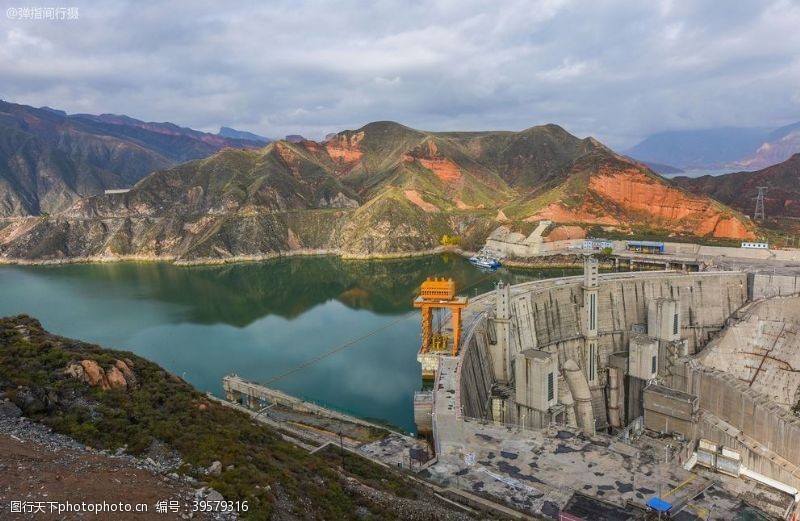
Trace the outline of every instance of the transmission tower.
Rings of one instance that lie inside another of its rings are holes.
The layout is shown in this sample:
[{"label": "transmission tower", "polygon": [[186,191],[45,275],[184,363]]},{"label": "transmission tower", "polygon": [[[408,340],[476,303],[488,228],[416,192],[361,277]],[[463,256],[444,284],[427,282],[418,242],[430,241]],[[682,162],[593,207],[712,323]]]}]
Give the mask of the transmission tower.
[{"label": "transmission tower", "polygon": [[765,194],[768,187],[766,186],[758,186],[758,193],[756,199],[756,204],[754,216],[754,221],[764,221],[766,218],[765,214],[764,199]]}]

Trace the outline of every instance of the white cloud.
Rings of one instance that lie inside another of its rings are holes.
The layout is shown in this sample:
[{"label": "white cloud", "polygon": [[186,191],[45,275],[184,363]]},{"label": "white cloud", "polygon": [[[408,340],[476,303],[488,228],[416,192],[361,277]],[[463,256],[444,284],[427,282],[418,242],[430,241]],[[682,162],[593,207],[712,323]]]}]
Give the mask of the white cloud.
[{"label": "white cloud", "polygon": [[252,3],[224,7],[213,1],[163,3],[76,1],[82,17],[75,23],[0,19],[0,97],[17,102],[58,107],[71,112],[117,112],[148,120],[166,120],[212,131],[222,124],[276,137],[295,132],[318,138],[330,131],[357,127],[372,120],[391,119],[425,129],[518,129],[553,121],[580,135],[593,135],[616,146],[627,146],[645,134],[666,129],[722,125],[767,126],[798,120],[796,84],[800,84],[800,64],[795,54],[800,45],[800,4],[787,0],[746,0],[721,4],[713,0],[644,2],[624,1],[513,0],[498,7],[478,0],[360,2],[356,0]]}]

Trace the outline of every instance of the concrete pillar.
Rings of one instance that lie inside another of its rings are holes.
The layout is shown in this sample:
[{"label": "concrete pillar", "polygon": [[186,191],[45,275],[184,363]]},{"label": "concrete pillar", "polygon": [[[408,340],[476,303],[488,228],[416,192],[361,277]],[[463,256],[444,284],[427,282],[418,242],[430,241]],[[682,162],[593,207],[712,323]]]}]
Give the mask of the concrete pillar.
[{"label": "concrete pillar", "polygon": [[642,380],[647,381],[654,379],[658,373],[658,367],[659,341],[655,338],[642,334],[634,334],[630,335],[629,345],[628,370],[628,374],[636,377]]},{"label": "concrete pillar", "polygon": [[452,310],[453,343],[452,351],[452,355],[456,356],[458,352],[460,347],[461,325],[461,307],[453,307]]},{"label": "concrete pillar", "polygon": [[584,261],[584,278],[583,293],[584,297],[583,330],[586,339],[583,357],[583,367],[586,378],[590,385],[596,385],[597,381],[598,353],[598,320],[599,312],[598,308],[599,296],[599,263],[595,257],[587,257]]},{"label": "concrete pillar", "polygon": [[513,358],[510,352],[511,348],[511,313],[510,286],[500,282],[497,286],[495,293],[495,323],[497,342],[491,350],[495,380],[502,383],[507,383],[513,374]]},{"label": "concrete pillar", "polygon": [[598,381],[598,366],[599,368],[598,342],[596,337],[591,337],[586,339],[584,357],[584,372],[590,386],[595,386]]},{"label": "concrete pillar", "polygon": [[609,365],[608,370],[608,384],[609,388],[608,403],[608,408],[609,422],[611,427],[616,429],[621,427],[620,406],[620,372],[618,368]]},{"label": "concrete pillar", "polygon": [[574,360],[568,358],[563,367],[564,371],[564,375],[575,403],[575,410],[578,427],[588,434],[595,434],[594,418],[591,395],[587,381],[584,375]]},{"label": "concrete pillar", "polygon": [[556,354],[534,349],[528,349],[516,354],[515,373],[516,394],[515,399],[517,404],[539,411],[543,413],[557,404],[558,396],[558,362]]},{"label": "concrete pillar", "polygon": [[656,298],[648,302],[647,319],[648,336],[661,340],[670,342],[679,340],[681,332],[681,322],[679,302],[675,300],[666,298]]},{"label": "concrete pillar", "polygon": [[565,407],[565,422],[567,426],[577,428],[577,420],[575,410],[575,402],[569,389],[568,385],[559,385],[559,402]]}]

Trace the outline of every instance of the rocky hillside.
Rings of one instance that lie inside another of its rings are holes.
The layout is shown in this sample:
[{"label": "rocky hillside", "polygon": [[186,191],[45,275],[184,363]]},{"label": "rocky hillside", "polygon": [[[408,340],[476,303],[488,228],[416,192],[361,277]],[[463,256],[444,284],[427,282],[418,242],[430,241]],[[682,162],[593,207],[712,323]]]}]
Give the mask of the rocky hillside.
[{"label": "rocky hillside", "polygon": [[153,173],[127,193],[83,199],[55,217],[14,221],[0,230],[0,255],[8,259],[49,260],[129,256],[197,261],[222,260],[238,257],[259,257],[300,250],[328,250],[353,255],[394,255],[429,250],[454,240],[469,248],[479,246],[488,233],[502,223],[523,223],[544,219],[581,226],[602,225],[622,233],[655,233],[738,239],[753,237],[752,227],[735,212],[703,196],[690,195],[654,174],[645,165],[620,157],[592,138],[580,139],[552,124],[517,132],[448,133],[419,131],[391,122],[375,122],[356,130],[341,132],[320,143],[307,140],[273,142],[258,150],[224,150],[211,157]]},{"label": "rocky hillside", "polygon": [[741,215],[706,196],[688,194],[642,166],[619,157],[598,151],[579,158],[571,167],[566,182],[510,210],[506,215],[531,220],[545,219],[561,223],[600,224],[607,230],[631,230],[641,233],[659,232],[671,236],[693,236],[711,238],[754,238],[753,228]]},{"label": "rocky hillside", "polygon": [[[38,422],[93,448],[120,455],[133,462],[146,461],[146,469],[164,474],[162,479],[214,490],[205,500],[247,501],[247,511],[240,510],[241,519],[268,520],[333,519],[375,519],[464,520],[469,516],[435,497],[430,490],[396,472],[350,454],[343,469],[339,454],[332,458],[324,451],[313,454],[284,440],[276,430],[254,422],[249,415],[219,405],[155,364],[129,353],[111,350],[47,333],[36,319],[20,316],[0,319],[0,437],[4,431],[5,418],[24,414],[28,421]],[[104,465],[88,452],[84,462],[75,461],[60,484],[72,482],[69,500],[102,501],[111,497],[97,497],[103,488],[83,488],[69,475]],[[49,478],[32,470],[25,472],[24,482],[37,481],[42,484],[33,491],[38,497]],[[128,472],[127,464],[121,464],[117,478]],[[60,495],[57,488],[44,501]],[[26,455],[27,460],[39,459],[35,453]],[[15,421],[11,432],[24,426]]]},{"label": "rocky hillside", "polygon": [[765,198],[765,209],[768,217],[800,217],[800,154],[796,154],[782,163],[755,172],[739,172],[717,176],[705,176],[697,178],[677,177],[672,180],[683,188],[696,194],[710,196],[747,214],[753,215],[758,186],[768,186]]},{"label": "rocky hillside", "polygon": [[64,210],[82,197],[101,193],[106,189],[130,187],[151,172],[190,160],[209,156],[226,147],[244,148],[262,146],[256,142],[233,139],[180,127],[169,123],[148,123],[124,116],[106,114],[98,116],[85,114],[67,115],[61,111],[45,108],[41,109],[0,101],[0,217],[51,214]]}]

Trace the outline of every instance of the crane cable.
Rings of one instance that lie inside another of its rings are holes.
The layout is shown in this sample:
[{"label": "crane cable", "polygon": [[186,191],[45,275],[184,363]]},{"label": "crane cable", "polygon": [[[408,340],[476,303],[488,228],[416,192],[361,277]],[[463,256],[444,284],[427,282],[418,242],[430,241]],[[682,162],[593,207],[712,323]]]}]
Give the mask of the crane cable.
[{"label": "crane cable", "polygon": [[[343,344],[335,347],[305,361],[266,381],[263,385],[268,386],[308,367],[315,364],[320,361],[333,355],[339,353],[355,346],[364,340],[394,326],[399,323],[418,316],[416,313],[411,313],[387,324],[385,324],[358,337],[350,340]],[[462,289],[465,291],[476,286],[489,278],[492,274],[488,274]]]}]

